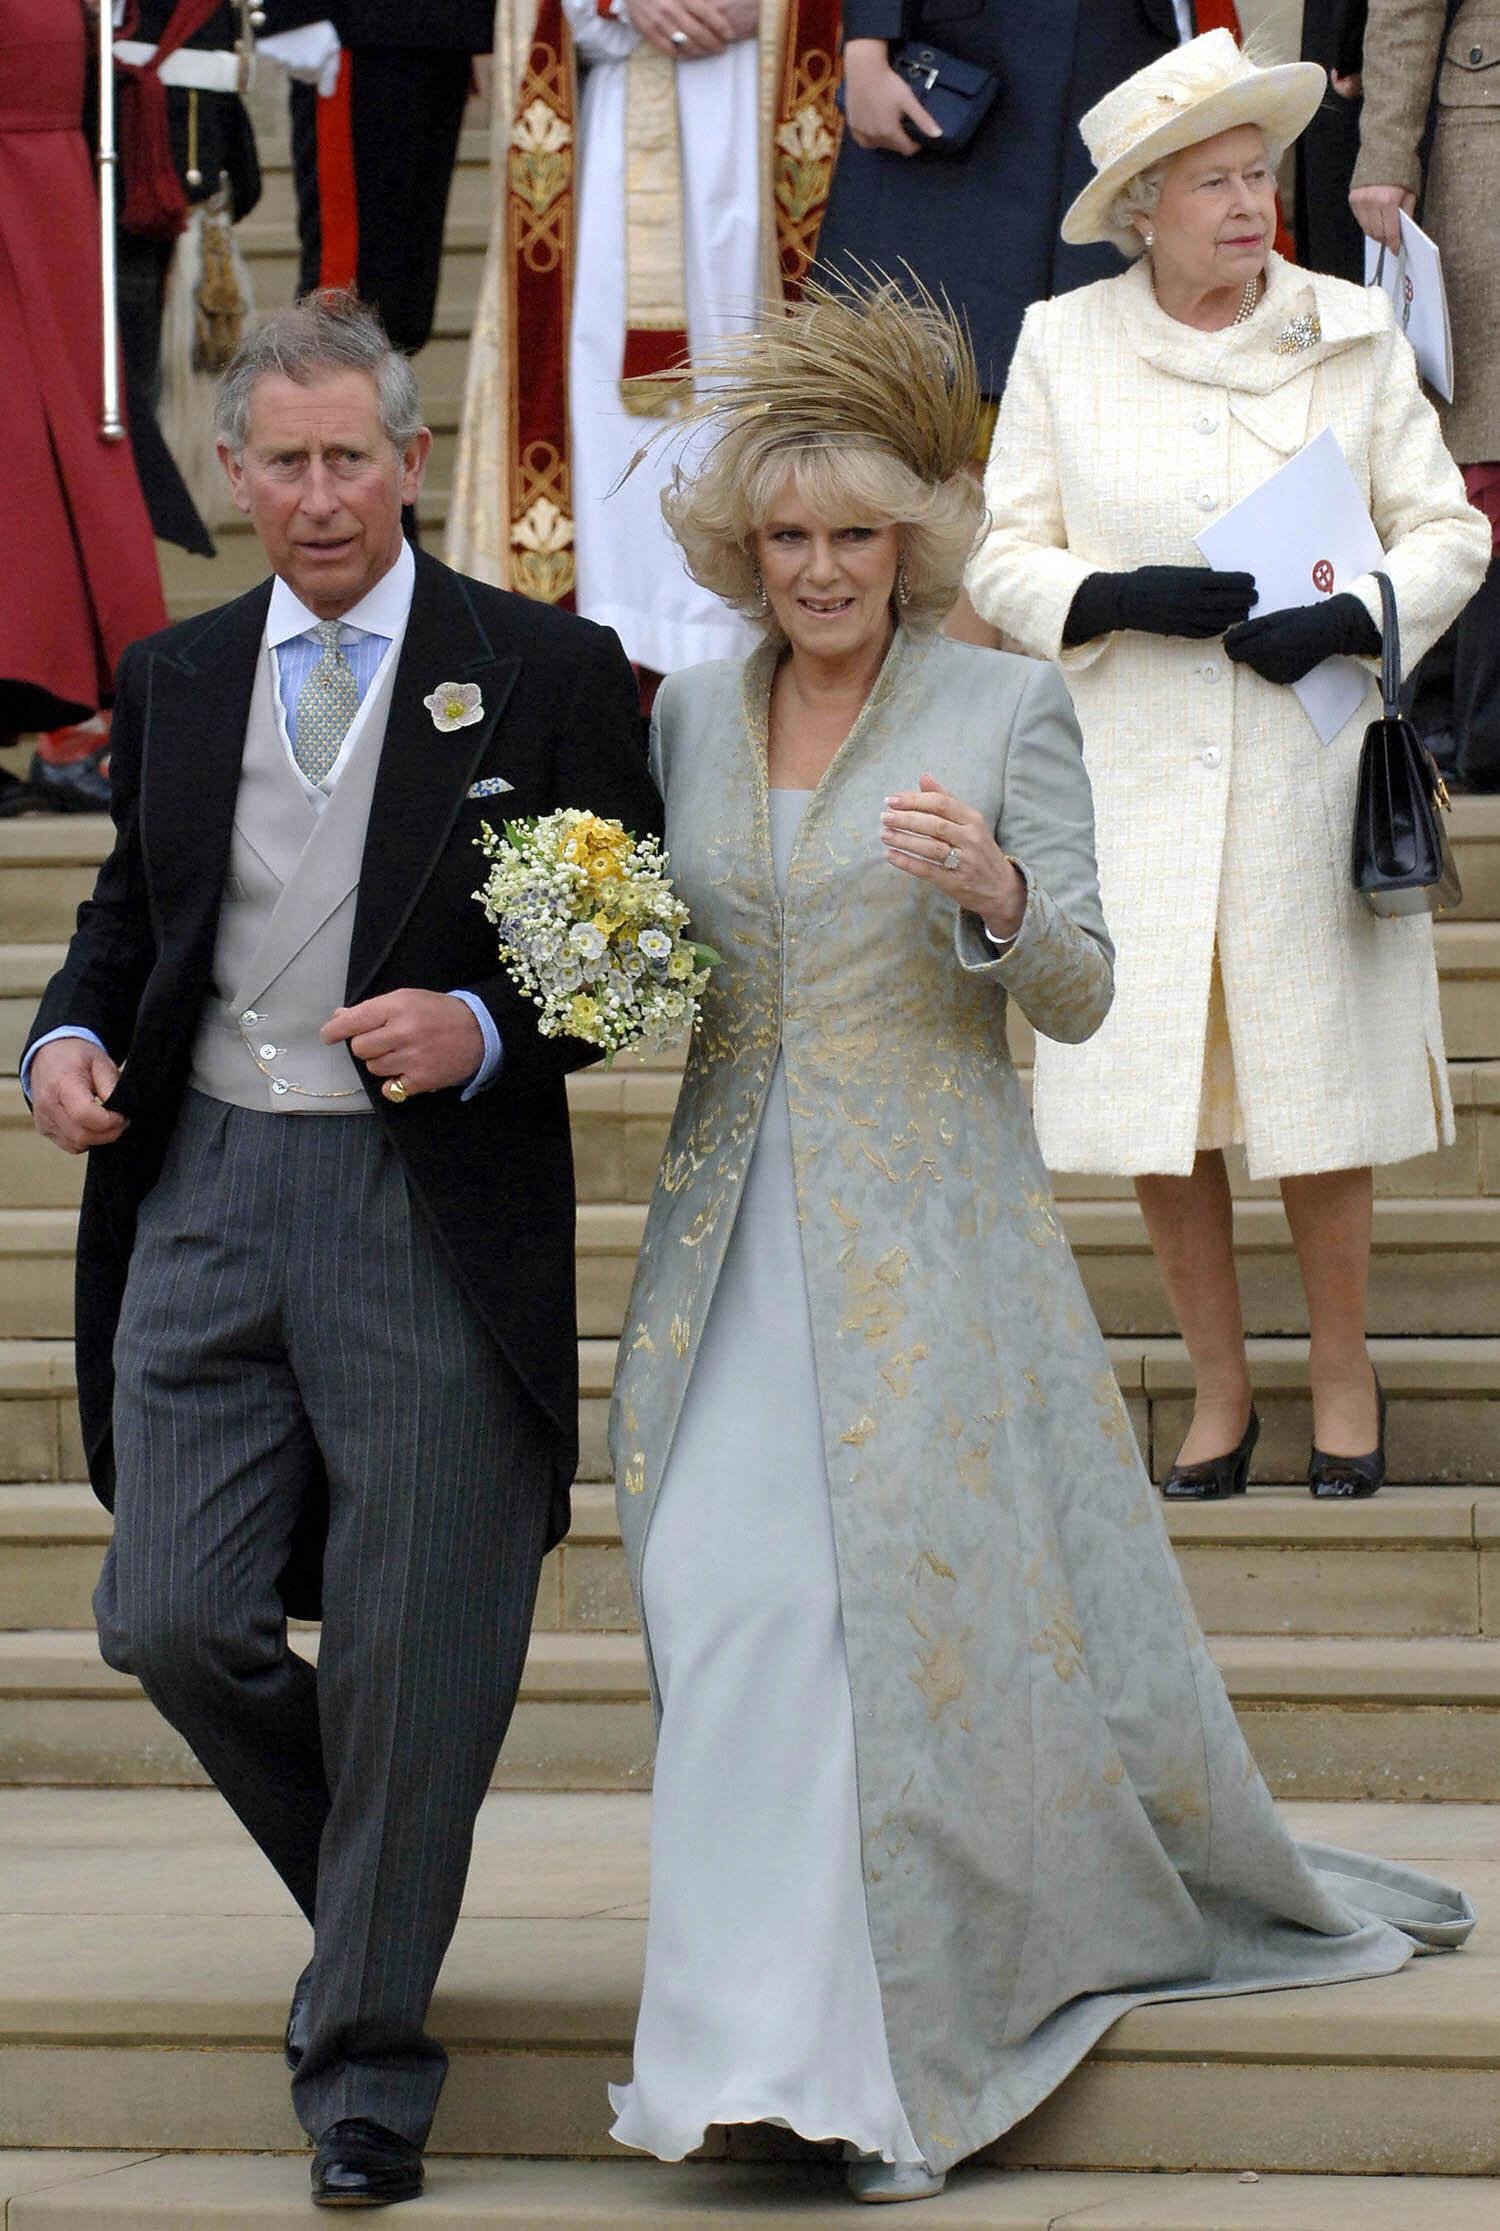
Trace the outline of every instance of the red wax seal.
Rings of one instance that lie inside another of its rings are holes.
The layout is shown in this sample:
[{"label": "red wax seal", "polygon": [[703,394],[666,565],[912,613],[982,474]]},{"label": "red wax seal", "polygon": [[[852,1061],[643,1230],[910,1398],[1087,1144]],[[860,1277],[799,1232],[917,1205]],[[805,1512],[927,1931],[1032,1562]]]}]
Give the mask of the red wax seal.
[{"label": "red wax seal", "polygon": [[1312,570],[1312,580],[1316,589],[1323,594],[1329,593],[1334,585],[1335,575],[1333,565],[1326,558],[1316,562]]}]

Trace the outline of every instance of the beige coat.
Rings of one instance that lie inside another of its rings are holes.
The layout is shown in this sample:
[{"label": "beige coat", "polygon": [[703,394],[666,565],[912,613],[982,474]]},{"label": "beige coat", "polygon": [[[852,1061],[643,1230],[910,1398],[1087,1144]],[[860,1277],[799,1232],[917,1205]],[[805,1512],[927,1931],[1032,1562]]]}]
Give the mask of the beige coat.
[{"label": "beige coat", "polygon": [[1423,189],[1419,150],[1435,86],[1437,111],[1421,221],[1440,245],[1448,293],[1454,353],[1454,402],[1444,409],[1444,432],[1454,456],[1463,464],[1500,460],[1500,250],[1495,237],[1495,211],[1500,198],[1500,0],[1464,0],[1444,40],[1445,0],[1370,0],[1365,49],[1361,148],[1353,183]]},{"label": "beige coat", "polygon": [[[1376,689],[1330,746],[1322,746],[1293,693],[1228,662],[1221,645],[1124,632],[1063,652],[1062,626],[1079,583],[1093,571],[1198,561],[1193,534],[1257,486],[1325,426],[1334,429],[1374,516],[1399,602],[1407,665],[1435,639],[1478,585],[1489,554],[1489,526],[1470,508],[1385,297],[1272,260],[1262,305],[1243,329],[1205,336],[1160,311],[1146,267],[1032,308],[1014,360],[985,481],[992,526],[970,570],[973,602],[1015,649],[1059,660],[1076,702],[1095,799],[1101,891],[1118,958],[1115,1007],[1087,1046],[1038,1046],[1035,1117],[1045,1157],[1055,1170],[1188,1172],[1197,1144],[1215,943],[1251,1172],[1272,1176],[1403,1160],[1430,1150],[1452,1129],[1428,919],[1376,920],[1351,891],[1349,847],[1360,740],[1378,701]],[[1316,312],[1321,338],[1277,352],[1293,320]],[[1349,585],[1378,617],[1378,588],[1368,576]]]}]

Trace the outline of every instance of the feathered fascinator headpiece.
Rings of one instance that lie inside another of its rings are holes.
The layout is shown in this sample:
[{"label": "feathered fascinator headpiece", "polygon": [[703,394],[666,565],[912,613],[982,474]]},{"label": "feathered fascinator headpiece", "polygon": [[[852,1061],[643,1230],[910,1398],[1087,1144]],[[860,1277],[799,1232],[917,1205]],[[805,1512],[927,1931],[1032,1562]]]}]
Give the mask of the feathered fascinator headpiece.
[{"label": "feathered fascinator headpiece", "polygon": [[868,270],[858,291],[835,290],[818,281],[807,284],[800,304],[769,312],[758,329],[725,338],[675,376],[687,398],[672,421],[672,433],[702,429],[712,446],[754,427],[762,437],[773,427],[779,447],[842,445],[876,449],[896,457],[926,485],[940,485],[964,468],[975,448],[983,405],[968,333],[950,306],[909,277],[901,286],[881,273]]}]

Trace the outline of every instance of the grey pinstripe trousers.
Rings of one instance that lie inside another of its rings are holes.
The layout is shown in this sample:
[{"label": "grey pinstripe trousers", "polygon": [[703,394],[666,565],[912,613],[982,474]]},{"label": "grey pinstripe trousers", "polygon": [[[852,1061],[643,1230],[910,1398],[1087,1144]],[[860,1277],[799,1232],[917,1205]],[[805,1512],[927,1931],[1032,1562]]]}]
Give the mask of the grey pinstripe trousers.
[{"label": "grey pinstripe trousers", "polygon": [[[423,2143],[448,2063],[422,2024],[462,1898],[476,1816],[512,1709],[532,1616],[554,1468],[553,1430],[506,1366],[409,1196],[398,1159],[376,1118],[248,1112],[189,1092],[159,1181],[143,1208],[116,1345],[117,1524],[94,1603],[105,1660],[133,1674],[185,1739],[316,1926],[308,2044],[292,2090],[299,2117],[314,2136],[343,2117],[365,2116]],[[309,1475],[321,1457],[331,1489],[324,1617],[316,1672],[289,1648],[276,1582]]]}]

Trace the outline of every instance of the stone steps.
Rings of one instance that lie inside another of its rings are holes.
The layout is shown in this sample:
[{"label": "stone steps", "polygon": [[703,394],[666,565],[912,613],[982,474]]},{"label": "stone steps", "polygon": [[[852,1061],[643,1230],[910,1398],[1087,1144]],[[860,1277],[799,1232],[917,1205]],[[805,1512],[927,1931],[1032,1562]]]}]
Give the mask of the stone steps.
[{"label": "stone steps", "polygon": [[[1492,2178],[1161,2173],[1058,2172],[980,2168],[955,2173],[940,2201],[927,2203],[930,2231],[1493,2231],[1500,2218],[1500,2182]],[[771,2220],[787,2231],[824,2231],[844,2200],[841,2172],[834,2164],[696,2160],[674,2168],[642,2161],[496,2162],[443,2156],[430,2163],[420,2221],[460,2231],[612,2231],[616,2225],[675,2231],[758,2231]],[[9,2196],[11,2231],[299,2231],[309,2220],[305,2155],[33,2154],[0,2155],[0,2205]]]},{"label": "stone steps", "polygon": [[[1371,1348],[1388,1396],[1388,1476],[1393,1483],[1500,1484],[1500,1340],[1398,1336],[1374,1341]],[[79,1480],[86,1472],[78,1426],[72,1343],[64,1339],[0,1339],[0,1482],[17,1484]],[[1106,1344],[1140,1441],[1155,1476],[1161,1477],[1187,1430],[1192,1383],[1184,1347],[1174,1339],[1114,1340]],[[1250,1361],[1263,1428],[1252,1476],[1265,1484],[1304,1478],[1312,1421],[1306,1389],[1306,1344],[1292,1337],[1251,1340]],[[616,1344],[605,1339],[580,1340],[580,1477],[587,1482],[609,1478],[605,1435]]]},{"label": "stone steps", "polygon": [[[8,1910],[0,1916],[0,2145],[154,2151],[297,2150],[279,2048],[288,1992],[307,1952],[307,1927],[221,1804],[204,1793],[27,1791],[6,1800]],[[1145,2223],[1252,2227],[1227,2177],[1325,2172],[1482,2178],[1500,2173],[1500,1957],[1482,1931],[1461,1956],[1420,1960],[1386,1980],[1135,2010],[1000,2151],[1007,2166],[1063,2171],[1169,2170],[1222,2173],[1202,2217],[1173,2213],[1153,2184]],[[646,1806],[636,1797],[498,1797],[483,1808],[464,1914],[434,2003],[433,2026],[454,2056],[434,2135],[434,2191],[450,2176],[446,2157],[551,2156],[554,2164],[610,2154],[605,2083],[625,2076],[642,1963]],[[1389,1853],[1463,1881],[1482,1909],[1500,1879],[1492,1822],[1481,1808],[1295,1806],[1293,1833]],[[642,2221],[712,2223],[729,2177],[708,2167],[677,2176],[615,2158],[609,2181],[593,2188],[536,2170],[496,2193],[601,2192],[596,2215],[514,2214],[511,2223],[610,2222],[615,2190],[650,2195]],[[306,2159],[266,2175],[237,2164],[216,2216],[150,2215],[144,2176],[136,2220],[157,2227],[279,2222],[280,2194],[296,2200]],[[714,2150],[758,2163],[788,2159],[777,2202],[827,2159],[783,2132],[715,2134]],[[1059,2220],[964,2211],[990,2190],[971,2169],[924,2221],[986,2226]],[[1386,2217],[1393,2231],[1476,2230],[1461,2214]],[[185,2165],[160,2198],[203,2205]],[[1314,2231],[1325,2217],[1281,2217],[1285,2231]],[[677,2213],[698,2193],[703,2215]],[[111,2218],[74,2214],[93,2231]],[[1351,2231],[1359,2216],[1325,2219]]]},{"label": "stone steps", "polygon": [[[1470,1802],[1500,1801],[1500,1636],[1350,1637],[1219,1634],[1210,1642],[1251,1749],[1275,1794],[1311,1798]],[[161,1720],[132,1679],[102,1665],[91,1634],[72,1629],[0,1634],[0,1786],[181,1787],[204,1778],[180,1738]],[[493,1786],[513,1790],[616,1790],[648,1786],[653,1728],[641,1646],[633,1633],[535,1632],[521,1693]],[[297,1646],[315,1656],[316,1638],[304,1635]]]},{"label": "stone steps", "polygon": [[[1376,1204],[1368,1321],[1374,1335],[1500,1336],[1500,1200],[1384,1199]],[[1170,1337],[1174,1322],[1139,1212],[1133,1201],[1071,1201],[1061,1204],[1061,1216],[1101,1328],[1110,1337]],[[72,1330],[76,1210],[60,1207],[0,1208],[0,1338],[66,1338]],[[1246,1328],[1253,1335],[1298,1334],[1307,1328],[1302,1286],[1279,1202],[1256,1200],[1237,1204],[1237,1257]],[[639,1203],[591,1202],[579,1208],[577,1246],[579,1327],[587,1338],[614,1339],[621,1331],[645,1214]]]},{"label": "stone steps", "polygon": [[[1201,1622],[1210,1633],[1281,1636],[1500,1637],[1500,1492],[1393,1486],[1373,1501],[1351,1505],[1318,1503],[1300,1492],[1264,1488],[1223,1503],[1167,1505],[1167,1524]],[[37,1484],[0,1487],[0,1632],[92,1629],[90,1599],[112,1522],[85,1484]],[[535,1626],[544,1633],[631,1633],[637,1626],[610,1487],[586,1484],[575,1489],[573,1531],[544,1565]]]}]

